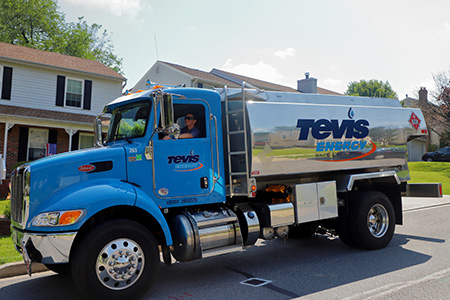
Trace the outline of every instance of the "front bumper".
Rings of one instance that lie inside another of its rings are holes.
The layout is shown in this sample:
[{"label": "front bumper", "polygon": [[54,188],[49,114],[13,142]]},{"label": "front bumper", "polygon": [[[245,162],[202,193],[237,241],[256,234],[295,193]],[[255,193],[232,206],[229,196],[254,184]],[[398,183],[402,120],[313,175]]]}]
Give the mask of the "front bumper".
[{"label": "front bumper", "polygon": [[76,232],[58,233],[32,233],[20,230],[12,226],[11,228],[12,232],[12,238],[16,248],[20,252],[24,258],[25,263],[29,266],[33,262],[39,262],[45,264],[49,264],[68,263],[69,261],[70,252],[72,245],[77,233]]}]

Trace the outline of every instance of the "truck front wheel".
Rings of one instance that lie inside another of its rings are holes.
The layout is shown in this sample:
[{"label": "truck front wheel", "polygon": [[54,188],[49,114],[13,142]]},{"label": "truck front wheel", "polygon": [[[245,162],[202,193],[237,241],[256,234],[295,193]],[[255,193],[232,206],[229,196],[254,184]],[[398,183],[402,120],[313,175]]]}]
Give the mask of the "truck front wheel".
[{"label": "truck front wheel", "polygon": [[380,192],[373,191],[363,193],[353,201],[350,211],[350,227],[351,235],[358,246],[363,248],[372,250],[384,248],[389,244],[393,236],[395,228],[395,217],[393,205],[387,196]]},{"label": "truck front wheel", "polygon": [[143,296],[154,280],[159,262],[157,243],[150,231],[143,226],[135,222],[127,220],[112,220],[100,224],[85,235],[77,245],[72,260],[72,278],[78,290],[89,298],[98,299],[136,299]]}]

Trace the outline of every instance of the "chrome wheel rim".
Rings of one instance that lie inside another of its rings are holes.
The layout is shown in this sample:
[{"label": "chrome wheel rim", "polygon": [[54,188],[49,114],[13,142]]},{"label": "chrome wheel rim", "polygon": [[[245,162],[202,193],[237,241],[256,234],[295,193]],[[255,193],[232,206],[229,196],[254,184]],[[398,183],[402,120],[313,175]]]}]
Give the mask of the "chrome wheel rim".
[{"label": "chrome wheel rim", "polygon": [[97,276],[101,283],[106,287],[113,290],[121,290],[129,287],[136,283],[140,277],[144,268],[145,262],[145,258],[142,249],[137,243],[130,239],[121,238],[110,242],[101,250],[97,258],[96,267]]},{"label": "chrome wheel rim", "polygon": [[379,204],[376,204],[370,209],[367,218],[367,225],[370,232],[374,237],[379,238],[383,237],[386,233],[388,229],[389,225],[389,216],[387,211],[385,207]]}]

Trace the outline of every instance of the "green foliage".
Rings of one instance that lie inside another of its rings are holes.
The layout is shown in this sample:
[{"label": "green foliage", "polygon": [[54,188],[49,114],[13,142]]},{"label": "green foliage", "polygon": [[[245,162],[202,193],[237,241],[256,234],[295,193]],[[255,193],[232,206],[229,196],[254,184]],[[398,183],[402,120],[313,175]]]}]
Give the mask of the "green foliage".
[{"label": "green foliage", "polygon": [[397,98],[397,94],[392,88],[388,81],[385,82],[372,79],[368,81],[364,80],[360,80],[359,82],[355,81],[349,82],[347,90],[345,93],[346,95],[353,96],[377,97],[386,98]]},{"label": "green foliage", "polygon": [[435,152],[438,148],[438,146],[433,144],[430,144],[428,147],[427,152]]},{"label": "green foliage", "polygon": [[6,203],[4,208],[2,212],[2,214],[7,218],[5,219],[10,219],[11,217],[11,204],[10,200],[6,200]]},{"label": "green foliage", "polygon": [[0,200],[0,215],[5,215],[9,220],[10,216],[10,211],[11,209],[10,204],[10,200]]},{"label": "green foliage", "polygon": [[133,128],[132,131],[132,136],[142,136],[144,134],[145,126],[144,124],[140,123],[136,123]]},{"label": "green foliage", "polygon": [[101,32],[102,25],[94,24],[90,25],[80,17],[77,23],[69,22],[65,22],[65,15],[60,11],[56,0],[0,0],[0,42],[2,42],[69,55],[99,61],[111,68],[120,73],[122,65],[122,59],[115,54],[111,39],[107,31]]},{"label": "green foliage", "polygon": [[0,265],[2,265],[8,263],[22,261],[22,256],[16,251],[11,237],[9,236],[0,236]]}]

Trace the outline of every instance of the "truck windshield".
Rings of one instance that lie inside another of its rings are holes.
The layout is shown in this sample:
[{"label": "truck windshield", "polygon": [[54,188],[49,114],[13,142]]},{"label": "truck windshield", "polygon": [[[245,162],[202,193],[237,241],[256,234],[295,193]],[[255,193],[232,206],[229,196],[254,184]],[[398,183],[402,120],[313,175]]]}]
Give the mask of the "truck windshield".
[{"label": "truck windshield", "polygon": [[147,126],[151,108],[151,102],[139,102],[116,108],[112,113],[109,130],[108,133],[107,142],[113,141],[140,137],[144,136]]}]

